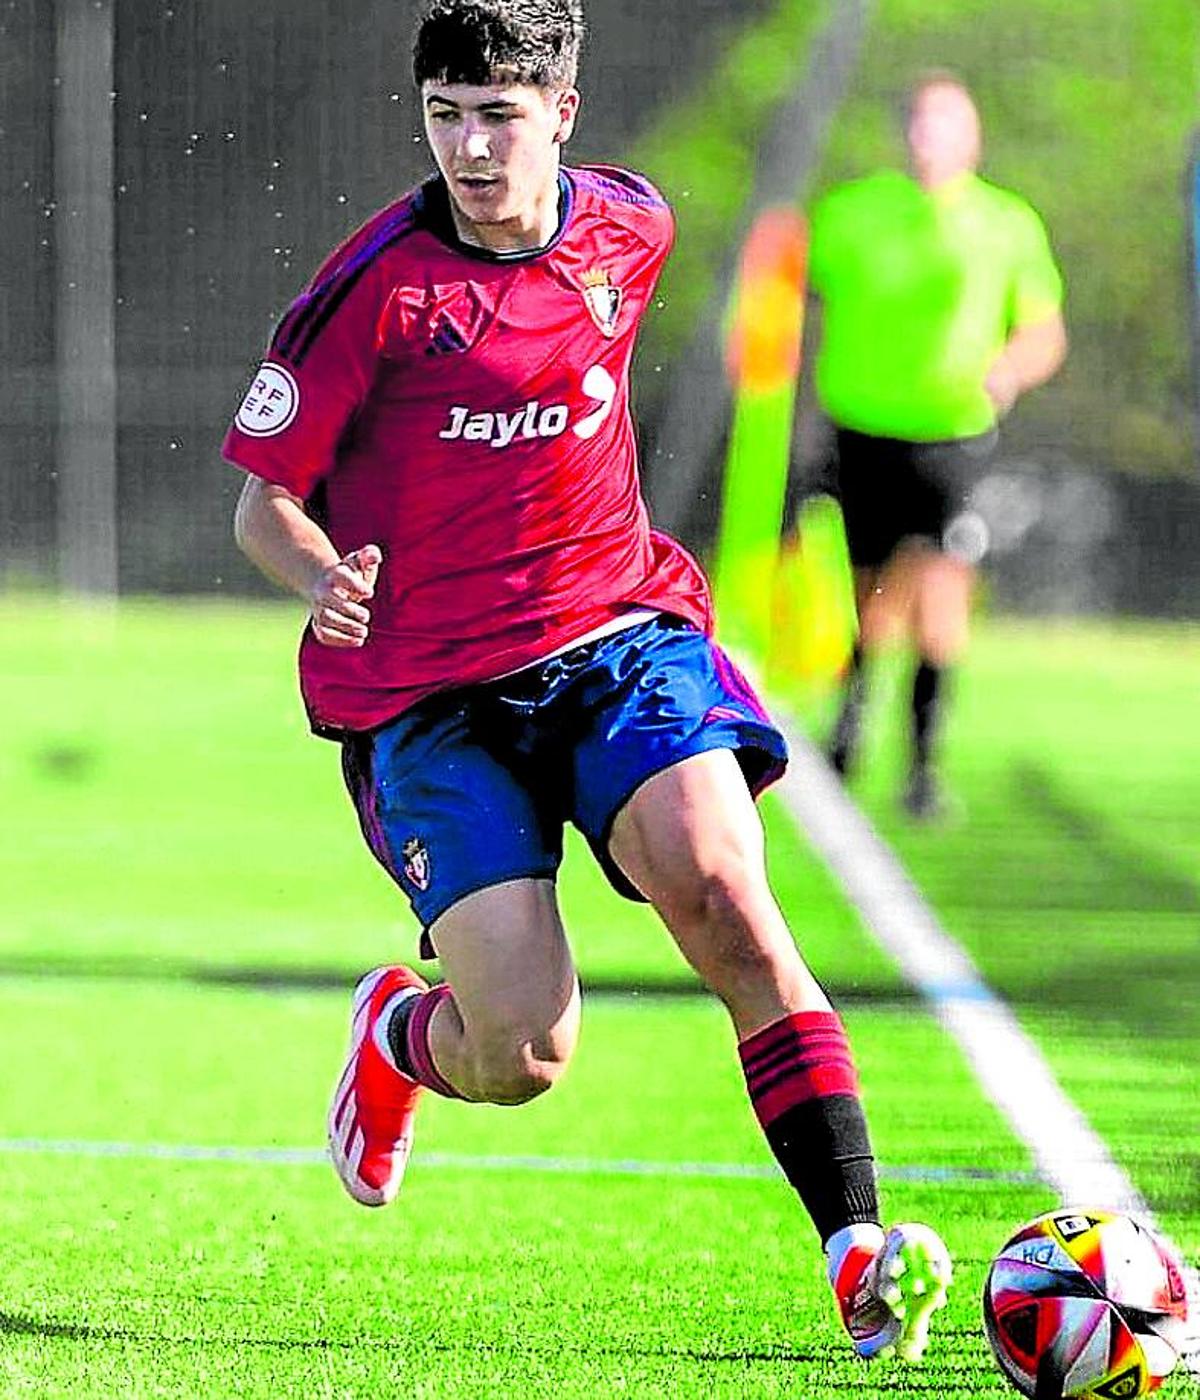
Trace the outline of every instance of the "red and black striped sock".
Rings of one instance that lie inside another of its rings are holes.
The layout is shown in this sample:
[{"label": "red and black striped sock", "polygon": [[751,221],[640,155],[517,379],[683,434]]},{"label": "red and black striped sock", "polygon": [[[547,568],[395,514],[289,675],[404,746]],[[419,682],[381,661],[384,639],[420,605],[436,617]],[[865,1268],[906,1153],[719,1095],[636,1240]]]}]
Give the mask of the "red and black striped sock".
[{"label": "red and black striped sock", "polygon": [[429,1027],[434,1012],[439,1004],[452,994],[450,987],[442,983],[422,993],[404,998],[391,1013],[386,1032],[394,1062],[402,1073],[440,1095],[451,1098],[463,1097],[442,1075],[435,1065],[429,1043]]},{"label": "red and black striped sock", "polygon": [[746,1038],[738,1048],[752,1104],[769,1143],[786,1176],[799,1195],[824,1243],[837,1231],[851,1224],[880,1222],[874,1164],[853,1061],[842,1021],[835,1011],[794,1012]]}]

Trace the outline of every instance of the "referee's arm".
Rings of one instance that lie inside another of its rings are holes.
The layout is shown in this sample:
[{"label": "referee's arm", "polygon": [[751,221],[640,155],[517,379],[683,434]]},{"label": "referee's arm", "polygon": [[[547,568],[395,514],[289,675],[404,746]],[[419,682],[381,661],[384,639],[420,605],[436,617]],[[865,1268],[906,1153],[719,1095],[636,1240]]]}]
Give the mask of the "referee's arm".
[{"label": "referee's arm", "polygon": [[1065,357],[1068,343],[1065,325],[1061,312],[1055,310],[1047,317],[1016,328],[992,364],[984,381],[984,386],[1000,415],[1007,413],[1020,395],[1047,382],[1060,367]]}]

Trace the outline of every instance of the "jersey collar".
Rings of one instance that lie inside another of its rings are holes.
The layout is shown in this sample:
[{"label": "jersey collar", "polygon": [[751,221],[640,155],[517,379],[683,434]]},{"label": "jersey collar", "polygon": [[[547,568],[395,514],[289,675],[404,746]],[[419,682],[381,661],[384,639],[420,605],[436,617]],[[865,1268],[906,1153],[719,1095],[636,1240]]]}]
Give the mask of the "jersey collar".
[{"label": "jersey collar", "polygon": [[414,203],[414,212],[418,220],[440,241],[457,253],[482,262],[506,264],[532,261],[552,251],[562,240],[570,219],[573,203],[572,184],[565,170],[560,169],[558,177],[559,193],[559,221],[556,231],[548,242],[537,248],[508,251],[495,251],[464,242],[457,234],[450,208],[450,195],[441,174],[436,174],[419,187]]}]

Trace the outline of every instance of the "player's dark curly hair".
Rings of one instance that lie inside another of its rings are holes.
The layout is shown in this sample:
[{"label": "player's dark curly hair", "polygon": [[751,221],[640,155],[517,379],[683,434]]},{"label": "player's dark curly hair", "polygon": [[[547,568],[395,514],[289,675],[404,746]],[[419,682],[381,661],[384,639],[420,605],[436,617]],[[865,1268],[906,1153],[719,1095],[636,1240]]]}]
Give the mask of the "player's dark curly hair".
[{"label": "player's dark curly hair", "polygon": [[427,81],[484,85],[497,78],[549,88],[574,85],[585,28],[582,0],[427,0],[418,23],[413,52],[413,74],[418,86]]}]

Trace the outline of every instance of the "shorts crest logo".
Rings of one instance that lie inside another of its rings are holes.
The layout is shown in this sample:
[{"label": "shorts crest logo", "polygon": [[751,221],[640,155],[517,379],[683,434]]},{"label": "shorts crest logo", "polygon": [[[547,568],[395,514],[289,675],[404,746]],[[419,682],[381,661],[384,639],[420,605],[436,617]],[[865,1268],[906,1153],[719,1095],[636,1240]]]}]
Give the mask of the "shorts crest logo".
[{"label": "shorts crest logo", "polygon": [[424,841],[418,837],[412,837],[404,842],[402,850],[403,858],[403,872],[406,878],[419,890],[423,892],[428,889],[431,875],[429,853]]},{"label": "shorts crest logo", "polygon": [[294,420],[299,408],[299,388],[292,374],[283,367],[268,361],[261,365],[236,414],[236,425],[245,434],[255,437],[269,437],[283,432]]},{"label": "shorts crest logo", "polygon": [[616,332],[623,296],[621,289],[612,283],[608,271],[601,269],[592,269],[583,274],[583,297],[593,320],[604,335],[611,338]]}]

